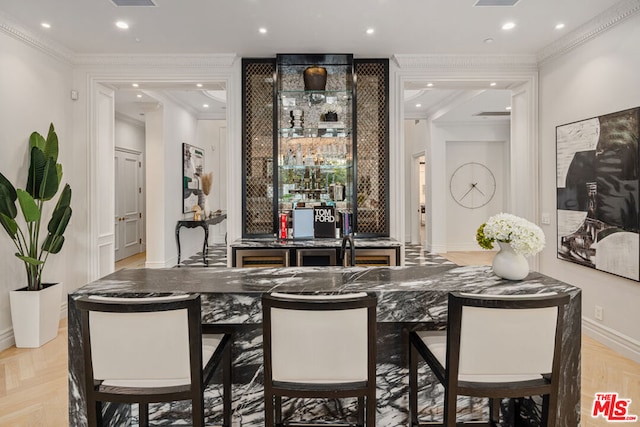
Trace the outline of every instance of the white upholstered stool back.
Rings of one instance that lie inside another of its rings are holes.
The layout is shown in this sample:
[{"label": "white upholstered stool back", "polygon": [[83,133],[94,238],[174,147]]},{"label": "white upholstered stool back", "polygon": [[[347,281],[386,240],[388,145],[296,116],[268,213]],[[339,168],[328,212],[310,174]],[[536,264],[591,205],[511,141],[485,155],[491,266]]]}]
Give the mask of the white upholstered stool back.
[{"label": "white upholstered stool back", "polygon": [[[460,332],[459,379],[470,379],[466,376],[478,376],[474,380],[493,382],[515,381],[531,379],[552,371],[558,313],[558,306],[522,308],[509,308],[508,303],[525,303],[556,294],[548,293],[529,297],[521,295],[512,296],[459,294],[460,297],[472,297],[481,302],[476,306],[462,305]],[[496,307],[492,304],[482,305],[483,300],[504,301],[508,305]]]},{"label": "white upholstered stool back", "polygon": [[[366,307],[351,309],[330,310],[319,309],[321,305],[317,304],[318,309],[307,309],[271,308],[271,345],[272,375],[274,381],[310,383],[330,383],[366,381],[367,375],[368,344],[367,339],[368,320]],[[367,297],[366,293],[330,295],[297,295],[272,293],[273,298],[286,298],[303,302],[330,303],[349,299]]]},{"label": "white upholstered stool back", "polygon": [[[188,314],[186,309],[138,312],[117,312],[89,311],[89,322],[93,371],[95,380],[104,380],[106,385],[134,385],[138,387],[151,386],[149,387],[189,384],[191,380],[190,366]],[[106,303],[119,303],[123,302],[147,304],[180,301],[190,298],[190,295],[142,298],[117,298],[94,296],[88,298],[92,301]]]}]

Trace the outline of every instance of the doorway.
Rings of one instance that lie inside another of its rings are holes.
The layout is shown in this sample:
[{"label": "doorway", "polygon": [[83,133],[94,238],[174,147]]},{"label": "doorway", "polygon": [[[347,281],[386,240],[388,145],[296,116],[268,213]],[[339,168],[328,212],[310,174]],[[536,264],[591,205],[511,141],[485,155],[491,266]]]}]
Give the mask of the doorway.
[{"label": "doorway", "polygon": [[114,223],[115,243],[114,248],[116,262],[143,252],[143,232],[144,228],[143,211],[144,201],[143,197],[142,158],[142,153],[115,147],[114,153],[115,199],[115,210]]}]

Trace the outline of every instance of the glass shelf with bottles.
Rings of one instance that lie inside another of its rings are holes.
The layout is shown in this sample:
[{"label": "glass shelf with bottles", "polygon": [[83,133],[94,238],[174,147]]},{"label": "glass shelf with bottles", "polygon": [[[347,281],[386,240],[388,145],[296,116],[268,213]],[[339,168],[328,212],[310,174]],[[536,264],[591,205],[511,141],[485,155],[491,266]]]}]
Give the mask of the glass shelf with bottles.
[{"label": "glass shelf with bottles", "polygon": [[280,95],[279,133],[281,137],[290,137],[294,138],[305,137],[348,137],[351,133],[351,108],[352,100],[350,91],[282,91]]},{"label": "glass shelf with bottles", "polygon": [[351,182],[352,170],[352,162],[351,143],[344,138],[306,138],[302,139],[287,139],[282,142],[280,155],[278,160],[279,168],[279,210],[289,209],[301,202],[310,205],[325,203],[344,208],[348,207],[345,200],[347,183]]}]

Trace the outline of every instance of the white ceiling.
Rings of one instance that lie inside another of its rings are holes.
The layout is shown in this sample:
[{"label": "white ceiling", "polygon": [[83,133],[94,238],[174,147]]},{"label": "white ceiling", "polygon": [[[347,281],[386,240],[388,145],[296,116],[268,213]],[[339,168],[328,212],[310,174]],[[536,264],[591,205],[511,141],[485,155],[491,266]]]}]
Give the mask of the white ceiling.
[{"label": "white ceiling", "polygon": [[[241,56],[272,56],[278,53],[304,53],[344,52],[363,57],[389,57],[394,54],[533,54],[618,2],[618,0],[520,0],[515,6],[499,7],[474,7],[476,0],[235,0],[153,0],[157,7],[117,7],[109,0],[0,0],[0,10],[14,18],[26,27],[53,39],[77,54],[208,53],[235,53]],[[117,20],[127,21],[131,27],[126,31],[118,30],[114,24]],[[515,29],[505,32],[501,27],[507,20],[516,23]],[[566,24],[562,31],[553,30],[558,21]],[[46,31],[39,25],[45,20],[52,27]],[[366,28],[375,28],[372,35],[365,34]],[[258,33],[260,26],[268,29],[266,34]],[[495,42],[487,44],[482,41],[492,37]]]},{"label": "white ceiling", "polygon": [[[291,0],[154,0],[156,7],[118,7],[110,0],[0,0],[0,13],[38,36],[59,44],[74,54],[199,54],[234,53],[239,56],[270,57],[278,53],[352,53],[357,57],[390,57],[395,54],[535,54],[616,4],[620,0],[521,0],[514,6],[498,7],[474,6],[477,0]],[[414,98],[405,102],[406,117],[421,118],[439,111],[440,121],[508,120],[508,117],[481,118],[473,116],[476,112],[503,109],[509,101],[509,82],[500,82],[492,89],[487,81],[479,85],[487,90],[478,91],[478,81],[468,88],[458,82],[455,87],[447,87],[444,81],[428,89],[421,83],[406,88]],[[130,83],[115,86],[118,111],[138,120],[163,97],[172,99],[202,118],[224,118],[224,103],[211,99],[193,86],[162,85],[131,87]],[[125,20],[131,26],[126,32],[115,27],[117,20]],[[507,20],[516,23],[515,29],[505,31],[500,28]],[[561,31],[554,28],[559,21],[566,25]],[[50,23],[51,29],[41,27],[42,22]],[[375,29],[372,35],[365,34],[368,28]],[[261,27],[267,30],[266,35],[258,32]]]}]

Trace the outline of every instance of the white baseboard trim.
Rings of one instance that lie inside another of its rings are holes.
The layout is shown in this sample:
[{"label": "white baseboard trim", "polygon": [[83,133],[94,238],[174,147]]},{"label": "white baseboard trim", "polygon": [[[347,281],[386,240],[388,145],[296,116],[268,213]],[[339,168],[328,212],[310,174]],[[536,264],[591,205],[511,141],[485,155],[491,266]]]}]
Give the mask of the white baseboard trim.
[{"label": "white baseboard trim", "polygon": [[620,333],[610,328],[600,324],[593,320],[583,316],[582,321],[583,332],[590,337],[605,345],[620,354],[640,364],[640,342],[630,337]]},{"label": "white baseboard trim", "polygon": [[15,345],[15,341],[12,327],[10,327],[0,332],[0,351],[7,349]]},{"label": "white baseboard trim", "polygon": [[[7,349],[15,345],[15,339],[12,326],[0,332],[0,351]],[[68,305],[66,299],[65,302],[61,304],[60,311],[60,319],[68,317]]]},{"label": "white baseboard trim", "polygon": [[438,253],[446,253],[447,251],[447,247],[446,245],[436,244],[431,244],[427,243],[424,247],[424,250],[428,251],[428,252],[437,254]]},{"label": "white baseboard trim", "polygon": [[164,262],[154,262],[146,261],[145,264],[145,268],[164,268],[166,267],[166,263]]}]

